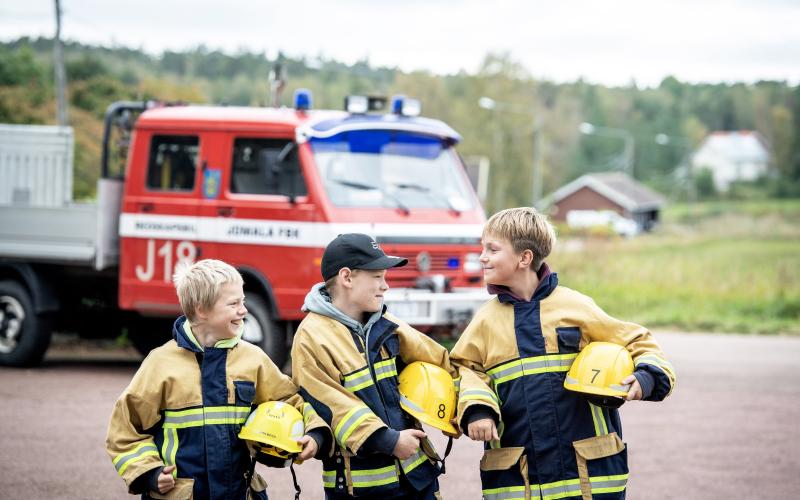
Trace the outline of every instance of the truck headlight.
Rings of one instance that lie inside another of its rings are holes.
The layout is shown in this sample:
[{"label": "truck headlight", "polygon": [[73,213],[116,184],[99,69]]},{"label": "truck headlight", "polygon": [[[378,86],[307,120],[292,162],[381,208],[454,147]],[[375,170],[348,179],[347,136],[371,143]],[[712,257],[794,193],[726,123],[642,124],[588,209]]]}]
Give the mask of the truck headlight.
[{"label": "truck headlight", "polygon": [[480,262],[480,254],[476,253],[469,253],[465,255],[463,267],[464,272],[471,273],[476,273],[482,271],[482,266]]}]

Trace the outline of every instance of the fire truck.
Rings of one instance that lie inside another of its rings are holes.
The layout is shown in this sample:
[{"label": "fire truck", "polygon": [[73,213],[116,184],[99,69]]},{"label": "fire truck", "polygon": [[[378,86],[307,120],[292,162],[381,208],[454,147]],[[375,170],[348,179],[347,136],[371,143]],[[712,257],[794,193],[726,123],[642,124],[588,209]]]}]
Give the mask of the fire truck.
[{"label": "fire truck", "polygon": [[0,126],[0,360],[1,365],[24,366],[41,362],[54,331],[76,332],[87,338],[126,336],[143,354],[170,338],[170,321],[181,312],[171,278],[178,263],[206,258],[222,259],[236,267],[244,277],[247,313],[243,338],[263,348],[279,366],[285,361],[306,293],[320,278],[320,261],[325,245],[340,233],[359,232],[371,234],[387,253],[407,257],[410,265],[390,271],[385,302],[391,311],[424,331],[457,329],[488,296],[483,288],[479,238],[486,217],[455,148],[461,136],[442,121],[420,117],[420,102],[400,96],[390,99],[348,95],[344,111],[312,109],[310,91],[297,91],[292,108],[268,108],[161,104],[152,102],[116,102],[107,109],[104,126],[101,169],[96,202],[72,200],[72,129],[42,126]]}]

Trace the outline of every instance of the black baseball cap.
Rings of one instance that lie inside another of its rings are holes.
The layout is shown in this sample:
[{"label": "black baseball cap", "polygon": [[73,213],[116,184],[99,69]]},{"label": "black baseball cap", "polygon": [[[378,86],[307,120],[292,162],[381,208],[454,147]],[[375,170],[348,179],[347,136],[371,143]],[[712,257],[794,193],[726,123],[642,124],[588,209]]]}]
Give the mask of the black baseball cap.
[{"label": "black baseball cap", "polygon": [[328,244],[322,257],[321,268],[323,279],[326,281],[335,276],[343,268],[370,270],[383,270],[406,265],[409,260],[399,257],[386,255],[377,242],[367,234],[353,233],[347,233],[338,236]]}]

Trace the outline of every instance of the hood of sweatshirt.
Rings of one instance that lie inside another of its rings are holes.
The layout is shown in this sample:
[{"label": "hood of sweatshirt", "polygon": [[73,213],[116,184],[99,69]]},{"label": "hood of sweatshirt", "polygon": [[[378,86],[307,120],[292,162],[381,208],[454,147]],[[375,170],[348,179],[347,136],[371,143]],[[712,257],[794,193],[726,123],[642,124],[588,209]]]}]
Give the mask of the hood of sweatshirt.
[{"label": "hood of sweatshirt", "polygon": [[365,325],[350,317],[334,306],[330,296],[325,286],[324,281],[313,286],[306,296],[302,310],[306,312],[313,312],[336,320],[343,324],[363,338],[367,338],[365,337],[375,323],[380,319],[383,314],[385,307],[381,311],[377,311],[370,316]]}]

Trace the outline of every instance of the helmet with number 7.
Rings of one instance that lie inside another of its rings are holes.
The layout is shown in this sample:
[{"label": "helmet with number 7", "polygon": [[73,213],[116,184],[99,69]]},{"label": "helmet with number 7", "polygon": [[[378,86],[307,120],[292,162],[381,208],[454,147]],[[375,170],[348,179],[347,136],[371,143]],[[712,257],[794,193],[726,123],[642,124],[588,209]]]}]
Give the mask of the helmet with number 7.
[{"label": "helmet with number 7", "polygon": [[591,342],[578,355],[572,364],[566,376],[563,388],[584,394],[593,403],[600,406],[616,408],[623,404],[631,385],[622,385],[622,381],[634,372],[634,365],[631,355],[624,346],[608,342]]},{"label": "helmet with number 7", "polygon": [[441,367],[425,362],[416,361],[408,365],[399,375],[399,391],[401,395],[400,406],[408,413],[422,422],[451,434],[456,434],[457,430],[450,421],[454,418],[456,403],[456,392],[453,379],[449,373]]}]

